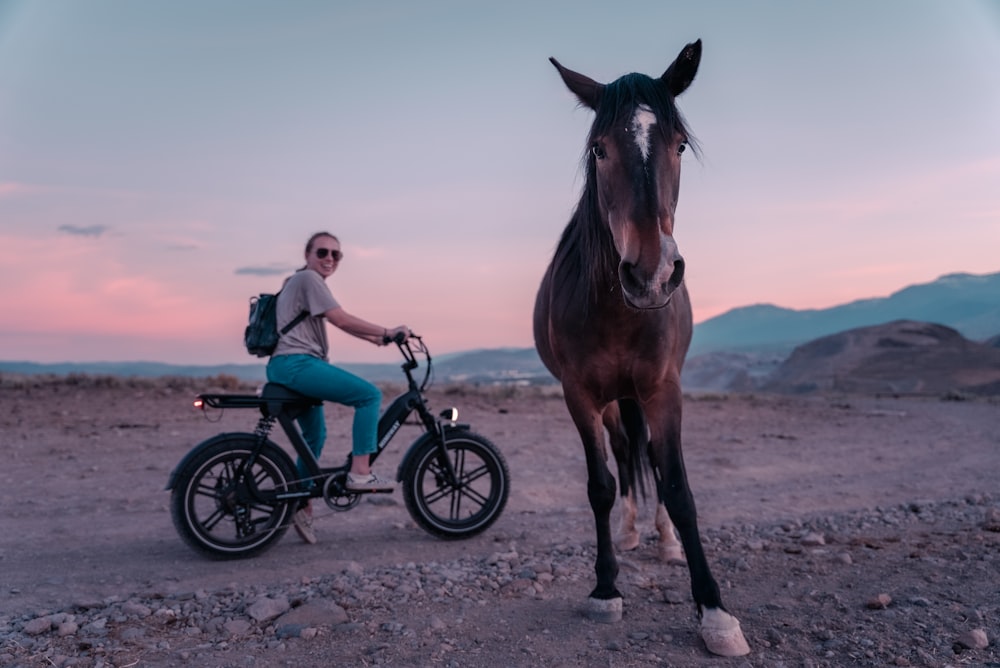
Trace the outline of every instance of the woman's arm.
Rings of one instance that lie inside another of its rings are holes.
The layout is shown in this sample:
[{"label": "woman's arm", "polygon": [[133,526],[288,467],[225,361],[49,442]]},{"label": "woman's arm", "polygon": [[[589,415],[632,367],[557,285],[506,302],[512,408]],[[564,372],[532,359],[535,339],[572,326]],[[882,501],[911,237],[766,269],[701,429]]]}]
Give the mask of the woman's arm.
[{"label": "woman's arm", "polygon": [[384,336],[392,338],[402,332],[407,338],[411,334],[407,326],[400,326],[393,328],[387,328],[379,326],[364,320],[347,312],[343,308],[338,306],[325,312],[324,317],[335,326],[353,336],[369,341],[378,345],[384,345]]}]

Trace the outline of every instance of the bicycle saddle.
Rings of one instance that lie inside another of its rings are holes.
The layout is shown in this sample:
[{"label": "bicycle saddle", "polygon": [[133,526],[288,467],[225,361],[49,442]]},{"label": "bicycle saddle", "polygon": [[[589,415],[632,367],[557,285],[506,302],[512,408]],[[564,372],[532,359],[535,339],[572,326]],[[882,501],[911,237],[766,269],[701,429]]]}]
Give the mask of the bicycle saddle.
[{"label": "bicycle saddle", "polygon": [[310,406],[322,404],[322,400],[299,393],[283,385],[269,382],[264,385],[261,391],[261,397],[266,403],[267,412],[272,415],[276,415],[281,412],[297,408],[301,410]]}]

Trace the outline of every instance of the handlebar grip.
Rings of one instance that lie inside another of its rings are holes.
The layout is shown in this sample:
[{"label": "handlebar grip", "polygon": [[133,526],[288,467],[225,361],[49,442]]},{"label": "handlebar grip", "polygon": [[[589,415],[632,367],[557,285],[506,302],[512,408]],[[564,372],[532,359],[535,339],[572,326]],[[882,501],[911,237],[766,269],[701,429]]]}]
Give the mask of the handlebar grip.
[{"label": "handlebar grip", "polygon": [[388,345],[388,344],[393,342],[399,344],[403,343],[407,339],[406,335],[402,332],[398,332],[395,336],[391,337],[385,334],[382,339],[384,345]]}]

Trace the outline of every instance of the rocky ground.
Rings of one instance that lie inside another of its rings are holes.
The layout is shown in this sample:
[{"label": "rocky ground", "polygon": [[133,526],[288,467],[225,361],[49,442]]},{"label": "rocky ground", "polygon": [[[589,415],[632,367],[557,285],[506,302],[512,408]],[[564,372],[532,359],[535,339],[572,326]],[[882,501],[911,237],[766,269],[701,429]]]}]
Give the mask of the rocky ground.
[{"label": "rocky ground", "polygon": [[[512,496],[503,517],[484,535],[460,543],[435,540],[412,523],[398,495],[374,497],[346,514],[325,510],[316,520],[320,544],[306,546],[290,531],[272,550],[251,560],[217,563],[192,553],[172,530],[164,487],[169,472],[188,448],[219,431],[252,430],[253,419],[247,412],[228,411],[214,425],[187,407],[194,390],[180,381],[148,383],[80,378],[50,382],[0,379],[0,454],[6,464],[0,474],[0,666],[237,666],[386,665],[409,666],[1000,666],[1000,430],[1000,404],[988,401],[943,401],[937,398],[724,396],[690,396],[685,406],[685,454],[708,556],[728,607],[741,621],[752,651],[749,656],[726,660],[708,655],[699,640],[686,567],[658,562],[648,507],[642,514],[644,542],[636,551],[620,553],[625,615],[620,624],[595,624],[582,613],[593,579],[594,537],[585,488],[582,452],[560,399],[549,392],[443,388],[432,396],[434,407],[457,404],[473,427],[503,449],[512,472]],[[350,425],[343,411],[330,406],[331,444],[343,443]],[[378,468],[390,472],[416,430],[400,436]],[[329,459],[343,455],[330,444]]]}]

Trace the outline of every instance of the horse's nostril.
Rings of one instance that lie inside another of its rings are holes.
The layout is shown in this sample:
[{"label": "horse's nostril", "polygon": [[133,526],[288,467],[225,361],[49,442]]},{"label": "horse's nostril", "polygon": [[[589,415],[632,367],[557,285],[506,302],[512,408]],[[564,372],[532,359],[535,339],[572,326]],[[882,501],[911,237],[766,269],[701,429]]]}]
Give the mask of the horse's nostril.
[{"label": "horse's nostril", "polygon": [[677,258],[674,263],[674,269],[669,281],[669,283],[672,289],[679,287],[683,280],[685,269],[685,261],[681,258]]},{"label": "horse's nostril", "polygon": [[636,275],[637,269],[635,264],[627,262],[622,262],[620,266],[620,279],[626,291],[631,292],[639,292],[645,283]]}]

